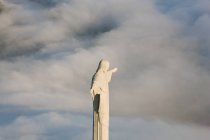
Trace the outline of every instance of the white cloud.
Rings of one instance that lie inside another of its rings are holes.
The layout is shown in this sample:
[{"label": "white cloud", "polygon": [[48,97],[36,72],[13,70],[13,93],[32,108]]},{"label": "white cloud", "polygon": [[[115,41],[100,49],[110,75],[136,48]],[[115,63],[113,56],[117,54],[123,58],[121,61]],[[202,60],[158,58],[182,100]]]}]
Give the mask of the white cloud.
[{"label": "white cloud", "polygon": [[[31,116],[21,116],[17,117],[14,121],[6,125],[0,127],[0,139],[5,140],[54,140],[59,139],[63,140],[72,139],[76,140],[91,139],[91,122],[91,118],[84,115],[67,113],[49,112],[45,113]],[[171,123],[171,124],[160,121],[147,121],[140,119],[116,117],[111,118],[110,129],[110,139],[119,139],[126,140],[130,138],[134,140],[144,139],[145,140],[150,140],[154,139],[161,140],[165,139],[178,140],[198,140],[196,139],[208,140],[210,135],[209,132],[209,128],[206,128],[176,124]]]},{"label": "white cloud", "polygon": [[0,138],[6,140],[11,140],[15,139],[20,140],[50,140],[58,139],[59,138],[63,140],[70,138],[78,137],[78,130],[85,135],[89,137],[91,136],[85,132],[88,131],[91,126],[91,124],[87,117],[79,115],[63,114],[58,113],[54,112],[48,112],[50,113],[45,113],[37,115],[31,116],[20,116],[15,119],[12,123],[0,127],[1,132],[0,133]]}]

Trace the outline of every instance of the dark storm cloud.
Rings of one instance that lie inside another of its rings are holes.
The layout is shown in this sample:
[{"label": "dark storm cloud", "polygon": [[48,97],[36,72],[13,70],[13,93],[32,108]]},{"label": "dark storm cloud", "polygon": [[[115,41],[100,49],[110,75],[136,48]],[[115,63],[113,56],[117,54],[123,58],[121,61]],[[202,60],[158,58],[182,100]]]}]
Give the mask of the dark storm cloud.
[{"label": "dark storm cloud", "polygon": [[4,7],[3,3],[2,2],[1,0],[0,3],[0,13],[3,11]]},{"label": "dark storm cloud", "polygon": [[45,7],[53,7],[59,4],[60,3],[64,1],[62,0],[43,0],[45,1],[41,0],[28,0],[30,1],[41,5]]}]

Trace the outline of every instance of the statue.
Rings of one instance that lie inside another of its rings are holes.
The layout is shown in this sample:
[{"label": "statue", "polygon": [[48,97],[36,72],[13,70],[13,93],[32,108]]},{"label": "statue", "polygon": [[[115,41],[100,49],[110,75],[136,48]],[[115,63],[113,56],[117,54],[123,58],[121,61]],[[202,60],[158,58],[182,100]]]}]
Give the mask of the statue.
[{"label": "statue", "polygon": [[117,68],[115,68],[111,70],[109,70],[109,62],[106,60],[104,60],[102,59],[99,64],[98,69],[97,69],[95,74],[93,75],[91,88],[90,92],[92,96],[93,102],[93,140],[108,140],[109,138],[109,88],[108,84],[111,80],[112,74],[113,73],[117,71]]}]

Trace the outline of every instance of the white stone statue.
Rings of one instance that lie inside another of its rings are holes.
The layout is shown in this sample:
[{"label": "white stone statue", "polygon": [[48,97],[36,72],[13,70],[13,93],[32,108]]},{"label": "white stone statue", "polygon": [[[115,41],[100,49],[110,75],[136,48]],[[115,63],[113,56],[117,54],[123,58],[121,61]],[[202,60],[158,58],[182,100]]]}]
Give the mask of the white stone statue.
[{"label": "white stone statue", "polygon": [[91,88],[90,92],[93,100],[93,140],[108,140],[109,138],[109,88],[108,84],[111,80],[112,74],[113,73],[117,71],[117,68],[115,68],[111,70],[109,70],[109,62],[106,60],[104,60],[102,59],[99,64],[98,69],[97,69],[95,74],[93,75]]}]

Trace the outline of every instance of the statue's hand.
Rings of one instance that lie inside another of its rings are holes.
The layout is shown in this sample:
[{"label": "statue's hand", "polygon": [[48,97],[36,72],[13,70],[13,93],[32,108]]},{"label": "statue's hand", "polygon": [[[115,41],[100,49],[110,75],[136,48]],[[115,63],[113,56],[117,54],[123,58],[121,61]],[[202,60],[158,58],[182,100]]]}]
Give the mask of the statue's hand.
[{"label": "statue's hand", "polygon": [[94,91],[92,87],[90,90],[91,95],[92,94],[93,94]]},{"label": "statue's hand", "polygon": [[92,100],[94,100],[94,89],[91,88],[90,92],[92,97]]},{"label": "statue's hand", "polygon": [[119,69],[115,68],[111,71],[114,72],[115,72]]}]

